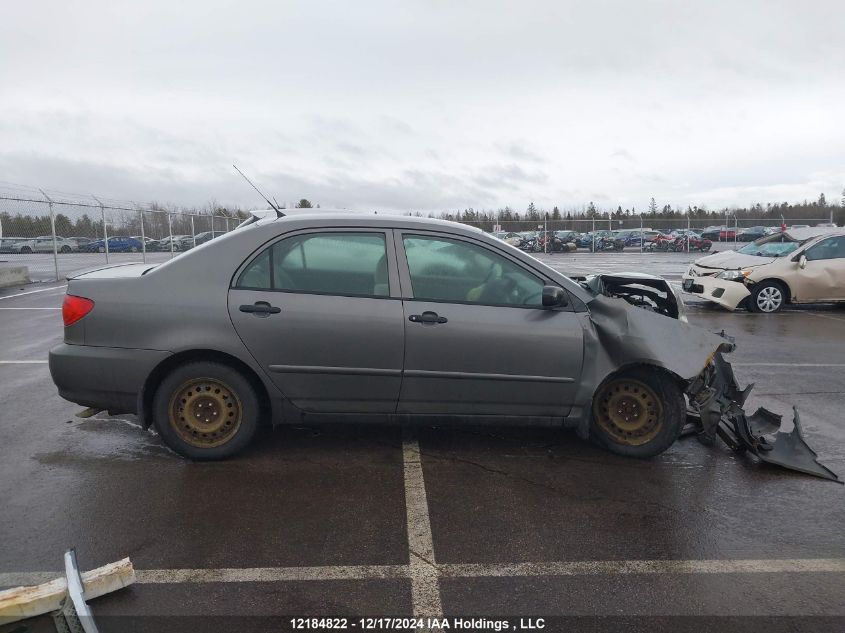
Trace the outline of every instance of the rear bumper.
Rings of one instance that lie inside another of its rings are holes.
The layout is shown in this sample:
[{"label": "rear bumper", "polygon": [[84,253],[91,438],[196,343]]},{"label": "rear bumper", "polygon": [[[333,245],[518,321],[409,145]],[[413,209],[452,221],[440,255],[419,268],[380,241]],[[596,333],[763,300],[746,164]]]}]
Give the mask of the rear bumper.
[{"label": "rear bumper", "polygon": [[735,310],[744,299],[751,294],[743,283],[711,277],[692,277],[687,274],[683,276],[683,287],[685,292],[713,302],[731,311]]},{"label": "rear bumper", "polygon": [[115,412],[137,413],[138,395],[151,371],[162,361],[172,354],[166,351],[59,344],[49,352],[49,366],[52,378],[58,389],[59,395],[65,399],[83,406],[105,409]]}]

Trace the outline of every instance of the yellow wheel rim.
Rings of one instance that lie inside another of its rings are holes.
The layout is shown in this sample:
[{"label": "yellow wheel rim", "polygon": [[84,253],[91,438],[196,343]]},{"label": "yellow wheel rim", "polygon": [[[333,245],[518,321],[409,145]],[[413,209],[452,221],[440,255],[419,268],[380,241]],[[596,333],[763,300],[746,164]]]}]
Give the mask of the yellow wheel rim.
[{"label": "yellow wheel rim", "polygon": [[170,400],[169,407],[169,421],[171,426],[181,439],[194,447],[203,448],[213,448],[226,444],[237,432],[242,422],[242,407],[239,398],[226,384],[216,379],[199,378],[186,381],[176,390]]},{"label": "yellow wheel rim", "polygon": [[619,378],[611,381],[604,385],[595,396],[593,403],[593,414],[597,425],[618,444],[636,446],[644,444],[654,439],[663,427],[663,410],[661,402],[652,388],[640,381],[628,378]]}]

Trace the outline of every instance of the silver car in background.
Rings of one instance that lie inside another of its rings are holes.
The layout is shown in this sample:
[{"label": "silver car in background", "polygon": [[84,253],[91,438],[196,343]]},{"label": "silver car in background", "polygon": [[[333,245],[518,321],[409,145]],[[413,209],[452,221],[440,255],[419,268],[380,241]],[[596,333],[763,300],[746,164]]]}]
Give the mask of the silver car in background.
[{"label": "silver car in background", "polygon": [[[10,248],[10,252],[20,254],[45,253],[54,253],[54,237],[48,235],[20,241],[13,243]],[[64,253],[79,252],[79,245],[75,240],[57,236],[55,239],[55,247],[57,252]]]}]

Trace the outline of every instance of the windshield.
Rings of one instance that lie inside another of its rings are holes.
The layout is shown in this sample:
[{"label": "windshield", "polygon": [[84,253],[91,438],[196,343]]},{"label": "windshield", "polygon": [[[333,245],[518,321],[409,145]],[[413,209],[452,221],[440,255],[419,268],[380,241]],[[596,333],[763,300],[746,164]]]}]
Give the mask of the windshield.
[{"label": "windshield", "polygon": [[739,253],[764,257],[783,257],[794,251],[798,248],[799,243],[791,240],[779,234],[762,238],[750,243],[738,250]]}]

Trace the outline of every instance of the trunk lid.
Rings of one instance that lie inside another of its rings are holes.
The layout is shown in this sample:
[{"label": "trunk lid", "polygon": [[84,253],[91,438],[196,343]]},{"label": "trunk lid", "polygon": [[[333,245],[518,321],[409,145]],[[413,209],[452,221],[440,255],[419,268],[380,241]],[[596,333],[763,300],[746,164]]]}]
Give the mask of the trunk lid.
[{"label": "trunk lid", "polygon": [[116,264],[91,268],[72,274],[67,277],[68,280],[109,279],[128,278],[139,277],[157,266],[157,264],[143,263],[132,263],[128,264]]}]

